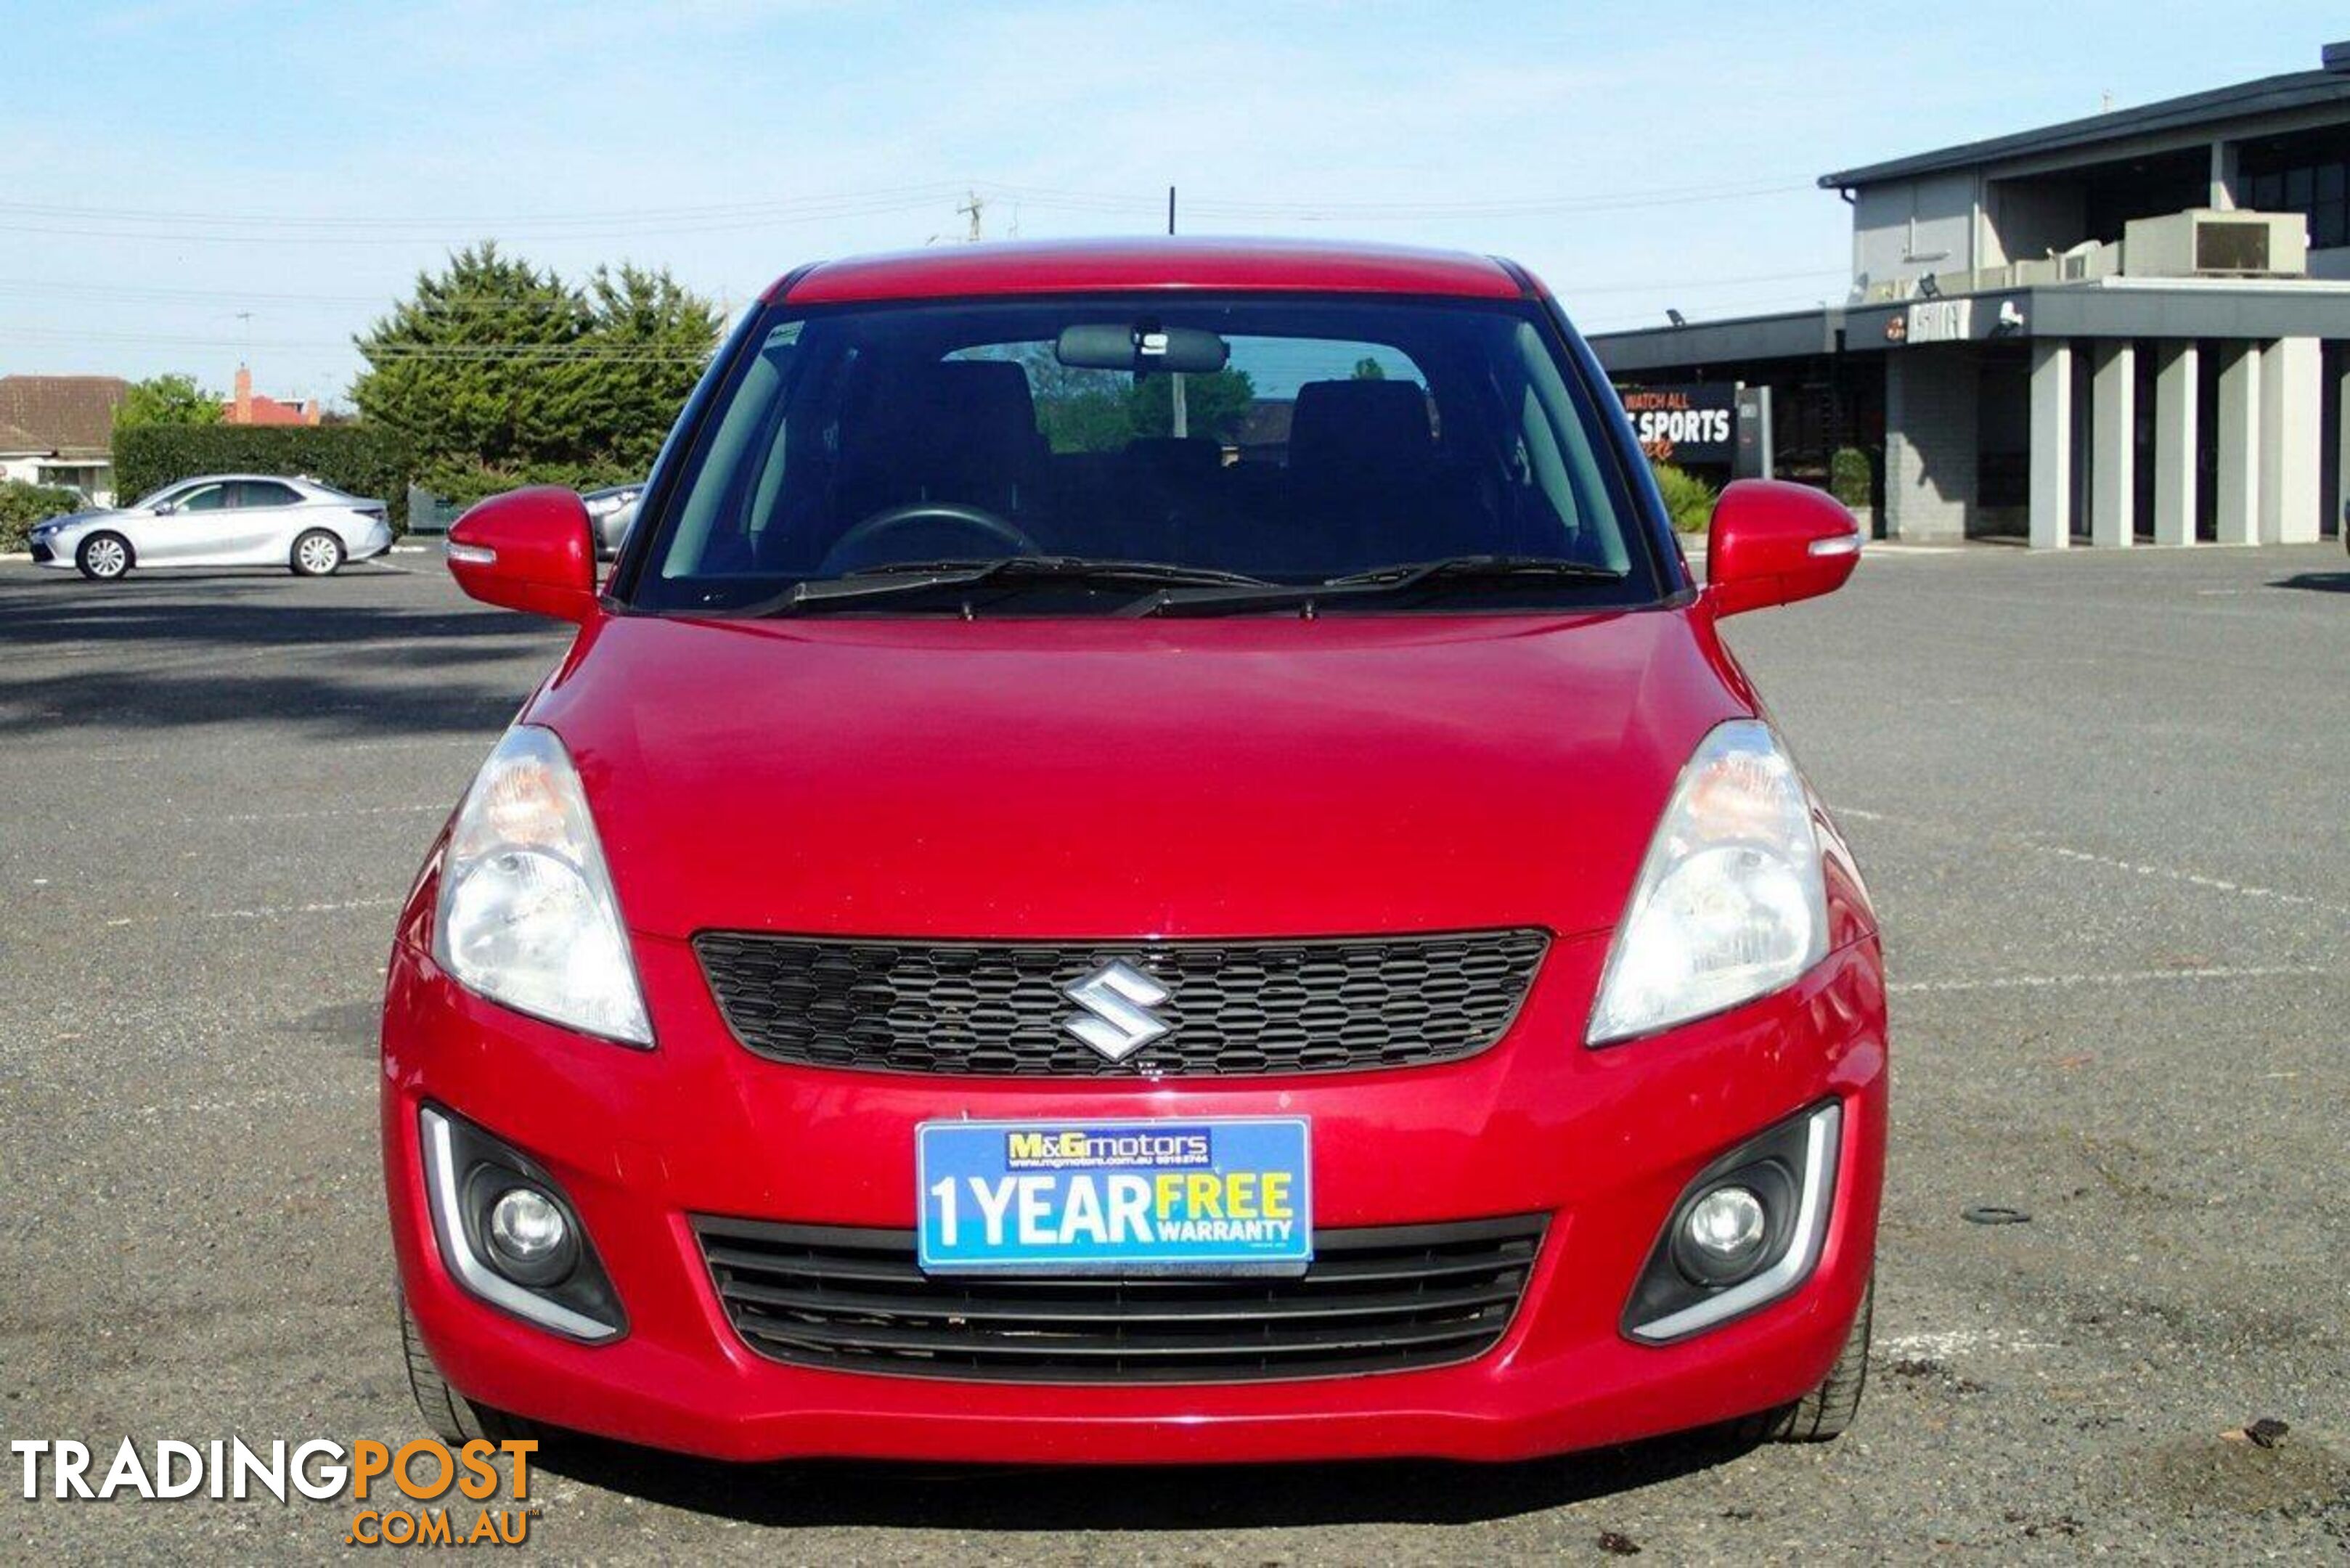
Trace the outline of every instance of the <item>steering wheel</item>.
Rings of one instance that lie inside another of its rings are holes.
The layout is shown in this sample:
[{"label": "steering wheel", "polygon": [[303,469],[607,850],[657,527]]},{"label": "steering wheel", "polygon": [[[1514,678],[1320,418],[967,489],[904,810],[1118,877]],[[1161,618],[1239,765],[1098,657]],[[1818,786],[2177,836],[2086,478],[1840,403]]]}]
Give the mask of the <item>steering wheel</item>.
[{"label": "steering wheel", "polygon": [[[859,558],[873,554],[871,547],[875,543],[923,524],[941,524],[982,536],[1014,555],[1032,556],[1041,553],[1038,544],[1018,526],[998,514],[980,506],[962,503],[924,501],[898,505],[872,514],[854,524],[828,550],[820,569],[829,575],[875,562]],[[925,551],[925,555],[952,553]]]}]

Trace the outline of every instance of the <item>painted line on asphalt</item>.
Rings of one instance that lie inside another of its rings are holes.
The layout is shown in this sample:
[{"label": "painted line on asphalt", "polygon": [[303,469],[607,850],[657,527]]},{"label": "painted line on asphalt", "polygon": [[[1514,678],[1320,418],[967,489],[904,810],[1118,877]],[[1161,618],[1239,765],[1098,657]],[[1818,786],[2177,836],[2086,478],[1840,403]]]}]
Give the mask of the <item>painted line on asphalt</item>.
[{"label": "painted line on asphalt", "polygon": [[393,907],[405,903],[404,896],[303,903],[298,905],[224,909],[174,909],[137,916],[110,918],[103,923],[110,929],[182,919],[223,919],[258,920]]},{"label": "painted line on asphalt", "polygon": [[[2272,902],[2288,907],[2317,910],[2350,919],[2350,906],[2337,905],[2313,896],[2212,876],[2181,867],[2137,861],[2078,849],[2026,834],[1993,833],[1991,837],[2077,864],[2091,865],[2234,896]],[[1830,807],[1835,815],[1862,821],[1879,822],[1960,836],[1960,831],[1939,822],[1839,805]]]},{"label": "painted line on asphalt", "polygon": [[83,833],[100,828],[145,831],[160,828],[363,818],[447,813],[453,809],[453,799],[436,802],[368,807],[203,814],[140,818],[108,817],[86,820],[61,818],[53,825],[57,832]]},{"label": "painted line on asphalt", "polygon": [[[337,758],[344,754],[436,748],[463,748],[484,757],[496,741],[496,732],[485,731],[476,735],[432,736],[375,741],[345,741],[328,737],[293,737],[296,750],[320,751]],[[42,753],[45,758],[100,763],[145,763],[183,758],[201,749],[192,746],[179,748],[121,749],[116,748],[65,749]]]},{"label": "painted line on asphalt", "polygon": [[214,823],[247,823],[431,814],[446,814],[454,808],[451,801],[356,808],[334,808],[297,811],[246,813],[209,815],[192,815],[172,819],[170,825],[189,826]]},{"label": "painted line on asphalt", "polygon": [[445,814],[453,809],[453,802],[441,802],[369,807],[195,815],[116,824],[110,822],[105,825],[142,827],[208,826],[217,824],[244,824],[373,817],[435,813]]},{"label": "painted line on asphalt", "polygon": [[2049,1343],[2015,1330],[1971,1327],[1915,1333],[1882,1338],[1872,1347],[1872,1355],[1898,1356],[1918,1355],[1940,1359],[1978,1350],[2031,1352],[2053,1348]]},{"label": "painted line on asphalt", "polygon": [[1892,982],[1886,987],[1891,994],[1934,994],[1989,991],[2048,989],[2084,986],[2137,985],[2158,982],[2230,981],[2278,978],[2305,978],[2334,975],[2342,972],[2337,967],[2320,965],[2279,965],[2272,966],[2207,966],[2195,968],[2032,975],[2004,975]]}]

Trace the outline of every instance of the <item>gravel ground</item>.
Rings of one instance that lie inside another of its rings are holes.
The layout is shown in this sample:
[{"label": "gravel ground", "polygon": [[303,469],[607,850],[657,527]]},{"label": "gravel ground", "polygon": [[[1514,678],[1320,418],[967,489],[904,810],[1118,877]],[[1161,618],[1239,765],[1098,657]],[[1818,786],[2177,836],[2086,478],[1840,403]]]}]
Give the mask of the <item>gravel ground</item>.
[{"label": "gravel ground", "polygon": [[[2337,1559],[2350,1553],[2350,1376],[2343,1108],[2349,1099],[2350,575],[2329,547],[2041,558],[2002,549],[1875,554],[1844,596],[1737,622],[1732,638],[1864,858],[1886,922],[1896,1013],[1895,1127],[1870,1393],[1855,1432],[1833,1446],[1742,1450],[1695,1440],[1496,1470],[1392,1466],[1107,1474],[795,1467],[739,1470],[595,1447],[543,1468],[532,1543],[567,1558],[1305,1562],[1658,1559]],[[421,1435],[400,1372],[373,1146],[373,1023],[390,915],[427,842],[498,729],[563,645],[553,629],[466,602],[423,555],[321,582],[245,575],[137,578],[109,587],[0,565],[0,1438],[287,1438]],[[339,1546],[347,1503],[27,1503],[14,1475],[0,1496],[0,1556],[149,1561],[318,1557]],[[1988,1203],[2027,1210],[2029,1224],[1978,1226],[1960,1212]],[[2262,1416],[2291,1424],[2275,1448],[2233,1436]]]}]

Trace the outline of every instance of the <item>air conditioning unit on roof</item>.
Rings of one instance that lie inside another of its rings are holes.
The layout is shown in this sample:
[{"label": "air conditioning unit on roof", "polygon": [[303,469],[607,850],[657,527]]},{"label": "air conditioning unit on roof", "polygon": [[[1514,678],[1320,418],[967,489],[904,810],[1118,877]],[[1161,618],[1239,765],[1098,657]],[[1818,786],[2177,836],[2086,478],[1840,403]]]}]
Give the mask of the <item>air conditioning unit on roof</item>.
[{"label": "air conditioning unit on roof", "polygon": [[2300,213],[2263,213],[2201,208],[2126,223],[2123,245],[2125,275],[2146,277],[2288,277],[2307,275],[2306,218]]}]

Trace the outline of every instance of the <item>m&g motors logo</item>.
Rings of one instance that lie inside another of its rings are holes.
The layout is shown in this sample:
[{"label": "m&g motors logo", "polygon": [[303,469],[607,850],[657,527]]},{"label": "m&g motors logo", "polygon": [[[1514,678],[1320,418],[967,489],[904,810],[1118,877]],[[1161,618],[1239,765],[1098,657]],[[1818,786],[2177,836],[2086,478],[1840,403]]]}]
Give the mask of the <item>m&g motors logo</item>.
[{"label": "m&g motors logo", "polygon": [[[28,1500],[113,1501],[127,1498],[152,1501],[348,1501],[358,1505],[342,1540],[345,1545],[522,1545],[537,1511],[527,1507],[534,1440],[473,1440],[454,1449],[435,1439],[417,1439],[395,1447],[374,1439],[273,1441],[258,1449],[240,1438],[213,1439],[203,1445],[166,1438],[144,1451],[136,1439],[125,1438],[102,1469],[88,1445],[74,1440],[16,1439],[7,1446],[21,1466],[22,1495]],[[511,1462],[511,1497],[505,1497],[508,1480],[494,1461],[503,1457]]]},{"label": "m&g motors logo", "polygon": [[1105,1167],[1204,1168],[1211,1164],[1211,1135],[1206,1128],[1178,1127],[1097,1132],[1077,1129],[1016,1130],[1006,1134],[1005,1166],[1010,1170],[1097,1168]]}]

